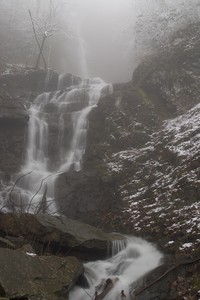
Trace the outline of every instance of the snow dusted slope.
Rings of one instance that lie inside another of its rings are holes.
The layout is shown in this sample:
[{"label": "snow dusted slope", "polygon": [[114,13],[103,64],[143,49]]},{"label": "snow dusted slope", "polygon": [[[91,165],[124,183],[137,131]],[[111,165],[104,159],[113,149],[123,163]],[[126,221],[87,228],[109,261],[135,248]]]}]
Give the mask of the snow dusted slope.
[{"label": "snow dusted slope", "polygon": [[200,245],[200,200],[200,164],[200,103],[185,114],[169,121],[165,121],[161,131],[153,134],[150,140],[143,149],[134,149],[117,153],[112,155],[112,159],[106,162],[113,177],[119,174],[122,181],[119,187],[122,200],[121,210],[123,218],[121,221],[121,226],[141,233],[157,235],[167,241],[166,246],[171,248],[175,246],[182,250],[187,248],[189,251],[195,246]]}]

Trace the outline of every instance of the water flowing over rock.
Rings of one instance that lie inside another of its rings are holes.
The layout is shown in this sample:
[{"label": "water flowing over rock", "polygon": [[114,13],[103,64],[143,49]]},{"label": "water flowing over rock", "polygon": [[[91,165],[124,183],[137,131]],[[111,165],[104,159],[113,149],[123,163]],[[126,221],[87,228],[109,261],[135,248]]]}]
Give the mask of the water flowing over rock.
[{"label": "water flowing over rock", "polygon": [[27,147],[25,161],[19,173],[12,177],[14,181],[19,181],[13,189],[8,187],[1,195],[3,209],[26,212],[37,213],[49,211],[56,213],[57,211],[54,199],[54,187],[56,178],[59,174],[73,170],[79,171],[81,168],[83,154],[85,153],[88,124],[87,117],[90,112],[96,105],[101,96],[108,94],[112,91],[111,85],[106,84],[100,78],[84,80],[81,85],[73,86],[64,91],[62,89],[66,86],[67,76],[60,76],[58,86],[61,90],[56,92],[46,92],[36,97],[29,109],[29,115],[30,119],[28,124]]},{"label": "water flowing over rock", "polygon": [[[141,239],[128,237],[126,246],[124,243],[124,248],[119,247],[120,251],[119,251],[113,256],[111,258],[104,261],[90,262],[84,265],[85,271],[85,276],[89,285],[89,287],[83,290],[79,287],[74,288],[69,297],[70,300],[84,300],[88,299],[88,295],[97,299],[119,299],[121,290],[122,291],[123,289],[126,295],[126,299],[132,299],[130,295],[130,287],[132,283],[136,281],[146,273],[152,269],[156,268],[161,262],[162,254],[158,251],[150,244]],[[109,277],[111,281],[111,288],[102,298],[100,296],[106,285]],[[94,297],[96,291],[99,297]],[[117,242],[113,245],[116,247]],[[117,248],[114,249],[114,253]]]}]

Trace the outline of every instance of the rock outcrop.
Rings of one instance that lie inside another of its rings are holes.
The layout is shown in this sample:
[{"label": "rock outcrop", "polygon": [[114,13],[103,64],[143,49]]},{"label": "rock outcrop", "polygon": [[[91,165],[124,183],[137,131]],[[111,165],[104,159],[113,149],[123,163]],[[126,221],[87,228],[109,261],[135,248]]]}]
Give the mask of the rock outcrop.
[{"label": "rock outcrop", "polygon": [[76,253],[76,255],[85,259],[89,257],[94,259],[107,256],[109,243],[114,240],[123,238],[122,236],[107,234],[99,229],[83,223],[61,216],[40,215],[24,214],[2,214],[0,217],[0,232],[1,236],[13,242],[15,238],[22,237],[22,239],[17,239],[20,247],[24,244],[30,244],[38,254],[49,253],[57,254],[62,253],[63,255],[67,253],[71,254]]},{"label": "rock outcrop", "polygon": [[11,66],[5,73],[0,76],[0,90],[5,91],[13,97],[22,96],[30,96],[30,93],[39,94],[45,92],[51,92],[56,91],[59,89],[64,89],[74,84],[79,84],[82,80],[78,77],[74,76],[70,74],[66,74],[62,76],[59,83],[59,74],[50,69],[46,70],[42,69],[38,70],[27,68],[16,66]]}]

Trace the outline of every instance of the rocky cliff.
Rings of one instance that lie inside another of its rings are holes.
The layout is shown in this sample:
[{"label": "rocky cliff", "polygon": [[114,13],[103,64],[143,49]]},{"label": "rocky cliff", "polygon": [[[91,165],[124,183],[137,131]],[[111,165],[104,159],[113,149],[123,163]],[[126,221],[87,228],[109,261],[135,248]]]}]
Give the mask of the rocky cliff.
[{"label": "rocky cliff", "polygon": [[57,200],[65,215],[69,215],[107,229],[118,230],[144,236],[157,241],[167,248],[181,252],[199,248],[200,239],[199,234],[199,198],[200,194],[199,183],[199,162],[200,158],[199,147],[199,130],[200,110],[199,106],[200,78],[199,52],[200,46],[198,28],[199,24],[188,26],[186,30],[181,30],[171,37],[170,46],[154,56],[147,58],[134,73],[132,82],[125,84],[115,84],[113,95],[101,99],[97,107],[90,115],[90,123],[87,148],[83,168],[81,172],[63,175],[58,183]]},{"label": "rocky cliff", "polygon": [[[200,87],[199,83],[200,75],[199,55],[200,45],[198,28],[199,24],[193,24],[171,36],[169,47],[153,56],[149,57],[134,71],[132,82],[124,84],[115,84],[113,95],[101,98],[97,107],[91,113],[89,117],[89,127],[87,147],[83,163],[83,169],[79,172],[71,172],[61,175],[56,185],[56,200],[59,211],[70,217],[76,218],[109,230],[116,230],[149,236],[153,239],[163,237],[162,245],[166,244],[168,239],[175,240],[177,235],[183,239],[179,241],[181,247],[192,238],[191,243],[198,244],[199,177],[199,108],[198,104]],[[11,175],[19,170],[24,158],[28,117],[27,109],[34,96],[44,91],[54,92],[58,88],[59,82],[58,74],[48,71],[20,70],[11,70],[0,76],[1,97],[0,102],[1,107],[0,120],[2,130],[0,147],[1,153],[0,165],[2,178],[6,181]],[[59,129],[53,107],[45,107],[52,121],[49,131],[50,140],[49,147],[49,154],[53,162],[57,149],[56,142]],[[59,89],[65,89],[73,83],[77,83],[81,80],[68,74],[62,78],[62,84]],[[184,221],[180,221],[180,213],[184,214]],[[185,233],[190,233],[189,240]],[[70,128],[66,129],[70,133]]]}]

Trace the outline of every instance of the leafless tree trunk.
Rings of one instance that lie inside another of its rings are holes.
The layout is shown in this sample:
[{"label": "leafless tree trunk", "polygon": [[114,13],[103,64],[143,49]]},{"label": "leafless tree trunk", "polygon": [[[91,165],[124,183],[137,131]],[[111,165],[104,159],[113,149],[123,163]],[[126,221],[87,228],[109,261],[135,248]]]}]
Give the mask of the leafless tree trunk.
[{"label": "leafless tree trunk", "polygon": [[48,37],[44,34],[42,41],[42,43],[40,47],[40,51],[38,56],[36,64],[35,69],[38,69],[41,55],[43,58],[43,60],[45,65],[45,69],[47,69],[47,65],[45,60],[43,56],[43,50],[46,38]]},{"label": "leafless tree trunk", "polygon": [[42,46],[40,46],[40,43],[37,36],[34,23],[31,12],[32,11],[28,10],[32,25],[32,27],[35,39],[39,49],[40,50],[38,58],[36,64],[35,69],[37,69],[39,65],[40,57],[42,56],[43,61],[45,69],[47,69],[47,65],[42,51],[43,51],[44,44],[46,37],[45,35],[44,35],[42,43]]}]

